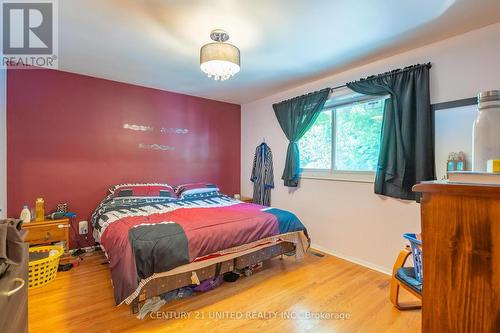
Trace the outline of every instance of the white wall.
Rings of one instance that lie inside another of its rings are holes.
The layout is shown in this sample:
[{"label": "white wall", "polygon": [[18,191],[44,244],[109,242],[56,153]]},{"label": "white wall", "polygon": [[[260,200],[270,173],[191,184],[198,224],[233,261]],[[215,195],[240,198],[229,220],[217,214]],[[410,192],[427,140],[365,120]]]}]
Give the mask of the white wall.
[{"label": "white wall", "polygon": [[419,204],[378,196],[373,193],[373,184],[305,179],[301,181],[300,188],[294,191],[283,186],[281,179],[286,153],[287,141],[276,120],[272,108],[272,104],[299,95],[323,88],[336,86],[360,78],[417,63],[431,62],[433,66],[431,70],[431,102],[436,103],[476,96],[479,91],[500,88],[500,23],[493,25],[375,62],[291,89],[242,106],[242,195],[252,195],[252,185],[249,180],[254,150],[264,137],[274,152],[275,188],[272,193],[272,205],[294,211],[306,226],[316,247],[383,271],[389,272],[397,254],[405,242],[401,237],[404,232],[419,231],[420,226]]},{"label": "white wall", "polygon": [[6,213],[6,69],[0,69],[0,218],[4,218]]}]

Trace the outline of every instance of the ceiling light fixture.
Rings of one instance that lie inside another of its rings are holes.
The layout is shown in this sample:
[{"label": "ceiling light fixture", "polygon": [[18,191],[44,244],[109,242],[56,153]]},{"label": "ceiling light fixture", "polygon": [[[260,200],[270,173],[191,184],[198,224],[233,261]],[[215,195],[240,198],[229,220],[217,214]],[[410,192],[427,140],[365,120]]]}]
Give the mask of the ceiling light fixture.
[{"label": "ceiling light fixture", "polygon": [[210,77],[217,81],[223,81],[228,79],[236,74],[240,71],[240,50],[235,46],[226,42],[229,38],[228,32],[218,29],[212,31],[210,35],[211,38],[214,42],[206,44],[200,49],[200,69]]}]

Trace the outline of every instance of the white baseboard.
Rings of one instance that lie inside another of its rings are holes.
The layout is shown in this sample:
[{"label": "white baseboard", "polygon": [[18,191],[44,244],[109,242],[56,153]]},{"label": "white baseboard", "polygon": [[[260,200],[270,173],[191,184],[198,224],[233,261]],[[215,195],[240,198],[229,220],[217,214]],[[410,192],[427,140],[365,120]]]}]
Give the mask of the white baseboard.
[{"label": "white baseboard", "polygon": [[368,268],[379,272],[388,275],[392,275],[392,272],[381,266],[356,258],[345,255],[333,250],[328,249],[316,244],[312,243],[311,245],[311,249],[314,249],[339,258]]}]

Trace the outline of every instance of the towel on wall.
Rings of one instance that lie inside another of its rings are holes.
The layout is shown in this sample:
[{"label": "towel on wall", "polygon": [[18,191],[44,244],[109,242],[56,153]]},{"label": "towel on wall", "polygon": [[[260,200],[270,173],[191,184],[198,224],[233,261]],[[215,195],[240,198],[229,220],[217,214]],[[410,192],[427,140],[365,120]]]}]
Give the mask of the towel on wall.
[{"label": "towel on wall", "polygon": [[270,191],[274,186],[273,166],[272,157],[272,152],[269,146],[264,142],[256,147],[253,164],[251,179],[250,179],[254,184],[253,203],[269,206],[270,204]]}]

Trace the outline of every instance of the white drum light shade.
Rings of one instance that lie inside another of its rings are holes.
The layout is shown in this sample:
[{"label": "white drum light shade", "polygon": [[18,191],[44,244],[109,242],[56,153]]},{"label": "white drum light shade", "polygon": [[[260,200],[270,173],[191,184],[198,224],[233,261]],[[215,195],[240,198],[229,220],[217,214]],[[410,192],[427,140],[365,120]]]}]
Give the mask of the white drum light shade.
[{"label": "white drum light shade", "polygon": [[218,81],[224,81],[238,73],[240,70],[240,51],[236,46],[223,42],[229,39],[229,36],[224,31],[218,30],[213,30],[210,37],[217,42],[210,43],[203,46],[200,51],[200,69],[210,77],[211,77]]}]

